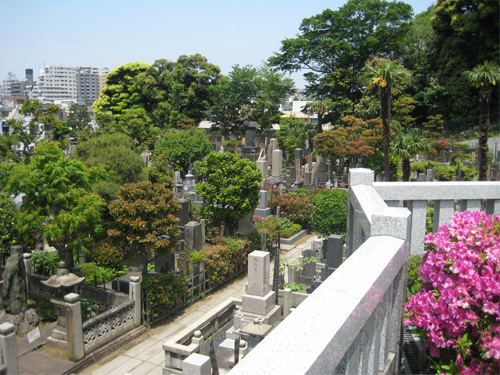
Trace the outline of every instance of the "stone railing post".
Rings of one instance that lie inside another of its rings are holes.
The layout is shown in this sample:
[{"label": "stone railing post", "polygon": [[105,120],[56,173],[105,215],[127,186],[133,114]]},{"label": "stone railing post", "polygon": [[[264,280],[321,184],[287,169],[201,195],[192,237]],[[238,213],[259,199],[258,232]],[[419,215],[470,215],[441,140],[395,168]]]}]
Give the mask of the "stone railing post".
[{"label": "stone railing post", "polygon": [[64,296],[64,303],[66,312],[68,339],[68,353],[70,361],[76,362],[84,358],[85,354],[84,348],[83,329],[81,311],[80,295],[74,293],[70,293]]},{"label": "stone railing post", "polygon": [[134,311],[134,327],[140,326],[142,322],[142,304],[141,281],[141,276],[130,276],[129,293],[129,300],[135,300]]},{"label": "stone railing post", "polygon": [[4,362],[3,364],[7,369],[7,374],[12,375],[18,375],[19,373],[18,355],[15,328],[14,324],[8,323],[2,323],[0,326],[0,344],[1,358]]}]

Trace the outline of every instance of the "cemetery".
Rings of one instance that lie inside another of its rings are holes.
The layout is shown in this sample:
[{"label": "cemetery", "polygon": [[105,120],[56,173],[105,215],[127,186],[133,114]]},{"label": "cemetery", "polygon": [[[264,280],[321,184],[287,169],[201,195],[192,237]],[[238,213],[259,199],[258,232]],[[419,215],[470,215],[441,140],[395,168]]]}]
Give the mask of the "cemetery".
[{"label": "cemetery", "polygon": [[[0,155],[0,374],[54,375],[357,374],[500,373],[500,124],[498,116],[498,16],[498,3],[465,6],[441,0],[414,18],[412,7],[402,2],[349,0],[343,6],[303,20],[299,34],[282,42],[282,47],[259,67],[234,65],[227,75],[200,53],[176,59],[126,63],[100,77],[97,97],[78,103],[32,96],[40,92],[26,88],[24,97],[2,98]],[[303,73],[307,89],[299,91],[287,73]]]}]

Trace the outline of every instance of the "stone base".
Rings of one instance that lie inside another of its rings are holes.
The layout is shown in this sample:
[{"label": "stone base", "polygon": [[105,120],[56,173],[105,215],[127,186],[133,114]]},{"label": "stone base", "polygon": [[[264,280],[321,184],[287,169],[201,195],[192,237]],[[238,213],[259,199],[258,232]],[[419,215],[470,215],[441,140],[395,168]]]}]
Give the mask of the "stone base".
[{"label": "stone base", "polygon": [[266,218],[270,216],[271,216],[271,208],[268,207],[268,208],[263,209],[259,208],[255,209],[255,215],[260,216],[258,217]]},{"label": "stone base", "polygon": [[263,297],[252,295],[246,294],[242,296],[242,304],[241,313],[246,314],[246,313],[255,314],[259,315],[264,316],[274,307],[275,303],[275,291],[271,291],[262,296]]},{"label": "stone base", "polygon": [[41,320],[37,313],[35,309],[29,309],[24,312],[19,313],[14,315],[5,313],[4,312],[0,314],[0,324],[7,322],[15,325],[15,333],[19,333],[28,332],[32,330],[38,326]]},{"label": "stone base", "polygon": [[243,312],[240,310],[235,314],[233,326],[229,328],[226,332],[226,337],[232,339],[236,339],[240,334],[241,336],[240,330],[248,324],[253,324],[254,319],[261,319],[263,324],[266,324],[274,326],[278,324],[281,320],[282,310],[282,306],[275,306],[264,316],[262,315]]},{"label": "stone base", "polygon": [[63,350],[67,351],[68,349],[68,342],[63,340],[59,340],[49,336],[47,339],[47,344],[60,349]]}]

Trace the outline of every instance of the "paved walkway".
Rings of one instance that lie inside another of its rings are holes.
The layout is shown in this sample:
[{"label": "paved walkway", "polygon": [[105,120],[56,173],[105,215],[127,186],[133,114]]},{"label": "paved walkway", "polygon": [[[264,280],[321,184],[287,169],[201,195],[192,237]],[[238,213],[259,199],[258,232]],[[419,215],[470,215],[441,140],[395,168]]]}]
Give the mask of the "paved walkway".
[{"label": "paved walkway", "polygon": [[[141,336],[143,341],[130,348],[128,346],[119,353],[107,357],[79,373],[87,375],[122,375],[126,374],[139,375],[162,375],[162,369],[164,365],[165,357],[162,345],[181,330],[189,326],[191,322],[198,319],[215,307],[230,298],[240,298],[244,294],[247,278],[245,274],[235,281],[191,306],[165,326],[154,329]],[[308,235],[293,245],[282,245],[281,257],[288,257],[293,260],[301,256],[303,250],[311,248],[311,242],[318,238],[313,235]]]}]

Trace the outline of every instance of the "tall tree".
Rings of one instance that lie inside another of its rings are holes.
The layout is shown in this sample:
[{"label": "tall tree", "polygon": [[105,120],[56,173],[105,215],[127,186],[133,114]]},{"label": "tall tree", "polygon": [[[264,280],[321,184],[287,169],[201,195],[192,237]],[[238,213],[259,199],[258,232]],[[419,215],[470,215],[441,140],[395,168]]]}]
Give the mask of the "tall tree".
[{"label": "tall tree", "polygon": [[[319,99],[328,97],[335,102],[341,101],[345,98],[350,99],[352,105],[360,99],[360,89],[357,79],[366,61],[372,56],[395,59],[402,53],[412,14],[411,6],[402,2],[392,2],[381,0],[350,0],[336,11],[328,9],[320,14],[303,20],[300,27],[300,32],[297,37],[286,39],[282,42],[280,51],[269,59],[271,65],[290,72],[306,70],[305,76],[309,84],[309,91],[315,98]],[[338,78],[345,80],[341,89],[333,84]]]},{"label": "tall tree", "polygon": [[[433,40],[430,68],[434,71],[439,85],[444,87],[445,91],[439,111],[430,114],[443,113],[446,117],[445,121],[450,125],[450,120],[454,120],[452,124],[456,128],[467,126],[476,109],[474,97],[475,93],[472,87],[467,86],[466,79],[461,72],[470,70],[487,60],[500,62],[500,2],[496,0],[437,0],[435,8],[435,14],[432,20],[432,24],[435,36]],[[495,106],[498,99],[498,91],[494,94]]]},{"label": "tall tree", "polygon": [[391,144],[391,152],[400,158],[402,161],[403,181],[409,181],[411,172],[410,165],[410,159],[420,153],[425,153],[430,151],[432,146],[428,139],[424,138],[415,130],[412,130],[406,133],[400,133],[396,134],[395,138]]},{"label": "tall tree", "polygon": [[[28,100],[19,108],[19,113],[26,117],[23,119],[17,120],[11,119],[6,121],[11,129],[12,136],[4,141],[11,147],[6,148],[7,158],[17,162],[23,161],[25,164],[29,163],[33,155],[35,145],[43,139],[45,134],[51,130],[53,125],[59,126],[59,122],[56,122],[54,115],[60,112],[60,108],[56,105],[52,104],[45,107],[42,103],[37,100]],[[20,152],[20,154],[14,151],[16,147]]]},{"label": "tall tree", "polygon": [[384,159],[384,166],[385,180],[390,181],[389,166],[389,158],[391,134],[391,89],[399,81],[411,79],[411,73],[398,62],[390,60],[376,60],[366,65],[363,73],[360,77],[360,81],[369,87],[374,85],[378,88],[381,104],[381,117],[383,125]]},{"label": "tall tree", "polygon": [[255,163],[229,152],[221,153],[217,153],[213,152],[208,155],[204,162],[196,162],[196,170],[200,177],[201,181],[194,186],[200,196],[207,203],[203,208],[203,212],[215,223],[221,224],[224,223],[230,234],[233,234],[239,219],[252,212],[257,206],[259,195],[259,184],[262,178],[262,174],[257,168]]},{"label": "tall tree", "polygon": [[73,257],[77,251],[85,251],[93,245],[93,237],[102,231],[101,224],[101,215],[104,205],[102,198],[92,193],[91,185],[100,179],[108,178],[108,174],[100,167],[87,168],[82,162],[66,158],[55,142],[42,143],[35,148],[35,155],[27,165],[21,163],[15,164],[4,164],[1,168],[7,168],[9,173],[3,174],[5,179],[2,183],[4,190],[14,195],[25,194],[22,207],[13,220],[19,234],[35,232],[40,233],[46,238],[50,246],[54,247],[70,268],[73,264]]},{"label": "tall tree", "polygon": [[480,129],[479,146],[480,150],[479,181],[487,181],[487,173],[488,165],[487,161],[488,155],[488,129],[490,121],[490,104],[492,88],[500,79],[500,68],[496,62],[486,61],[481,65],[476,66],[473,70],[464,72],[464,75],[469,82],[479,89],[479,96],[481,105],[480,110],[479,125]]},{"label": "tall tree", "polygon": [[113,238],[125,239],[129,245],[134,247],[140,252],[142,260],[142,275],[147,276],[147,264],[151,262],[158,256],[173,251],[176,243],[176,239],[180,233],[177,227],[178,219],[174,214],[180,208],[174,200],[173,192],[162,184],[145,181],[140,183],[125,184],[118,193],[118,198],[108,206],[111,214],[119,225],[119,229],[108,229],[108,235]]},{"label": "tall tree", "polygon": [[70,106],[67,123],[71,130],[71,135],[76,138],[78,137],[80,132],[85,132],[87,137],[91,130],[91,118],[86,105],[82,104],[74,103]]}]

